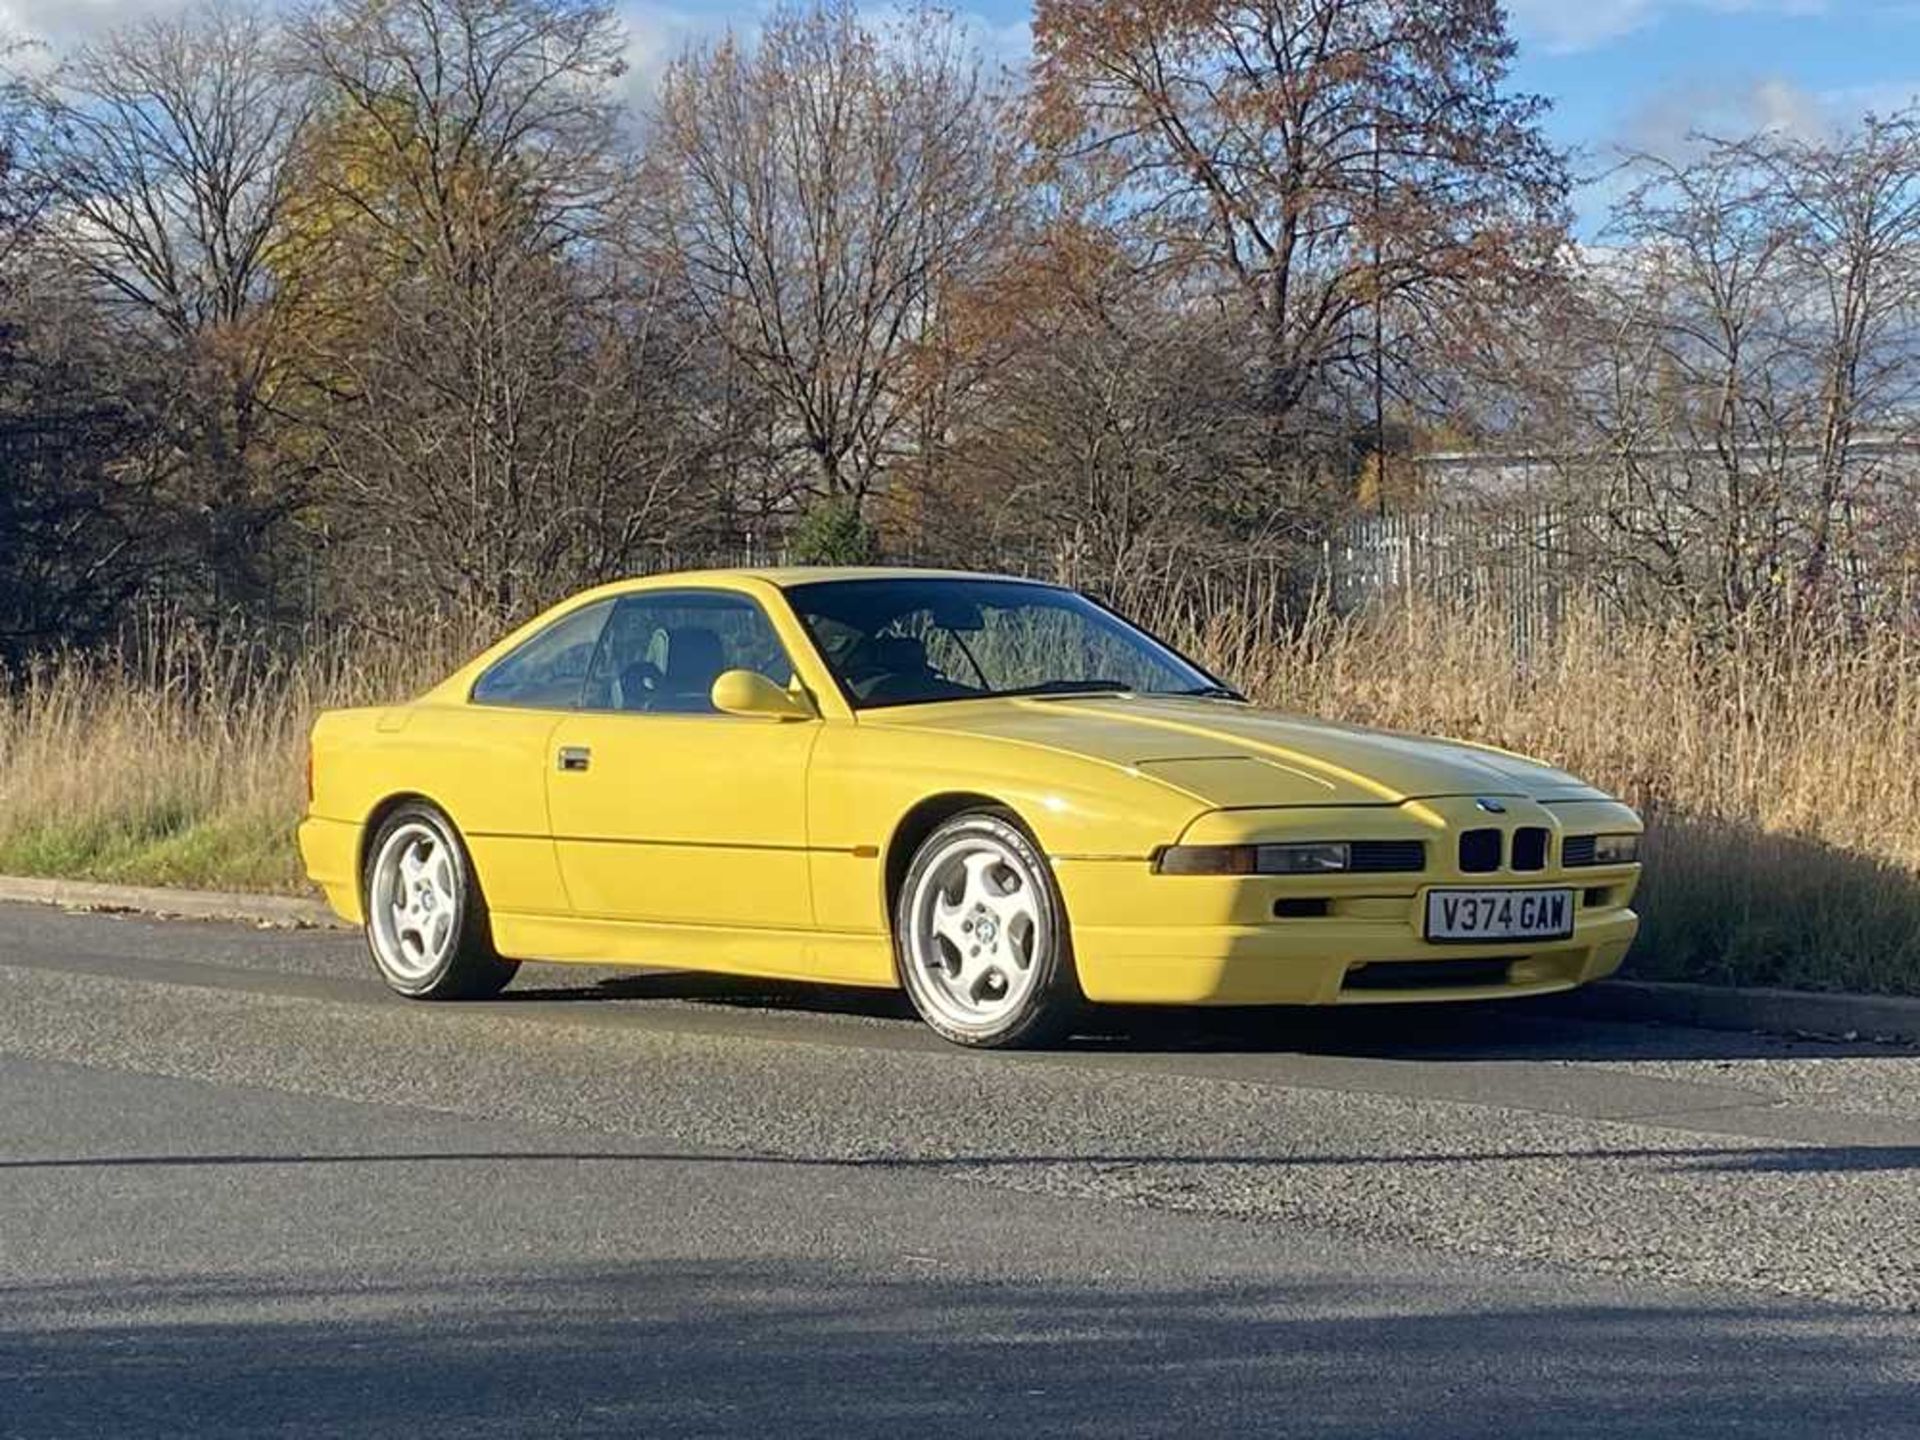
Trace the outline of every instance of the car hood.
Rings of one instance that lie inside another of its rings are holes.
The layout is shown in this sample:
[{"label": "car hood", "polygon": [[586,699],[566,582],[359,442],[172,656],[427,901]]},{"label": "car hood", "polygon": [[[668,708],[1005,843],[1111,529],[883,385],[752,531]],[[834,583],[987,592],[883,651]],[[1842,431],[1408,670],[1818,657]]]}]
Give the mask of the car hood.
[{"label": "car hood", "polygon": [[1390,805],[1417,798],[1455,795],[1520,796],[1538,801],[1605,798],[1605,794],[1564,771],[1503,751],[1466,742],[1433,739],[1269,711],[1224,701],[1167,697],[1004,698],[868,711],[861,719],[887,724],[953,731],[1039,746],[1107,762],[1166,783],[1216,808],[1322,805]]}]

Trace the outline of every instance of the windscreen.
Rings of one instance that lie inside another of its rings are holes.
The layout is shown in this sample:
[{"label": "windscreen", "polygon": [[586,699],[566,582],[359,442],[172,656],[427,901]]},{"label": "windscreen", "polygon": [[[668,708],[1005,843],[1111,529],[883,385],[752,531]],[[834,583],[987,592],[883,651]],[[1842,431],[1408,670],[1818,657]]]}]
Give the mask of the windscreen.
[{"label": "windscreen", "polygon": [[1223,694],[1224,687],[1149,636],[1079,594],[1055,586],[1016,581],[909,577],[828,581],[789,587],[787,597],[854,706],[864,708],[994,696],[1090,693]]}]

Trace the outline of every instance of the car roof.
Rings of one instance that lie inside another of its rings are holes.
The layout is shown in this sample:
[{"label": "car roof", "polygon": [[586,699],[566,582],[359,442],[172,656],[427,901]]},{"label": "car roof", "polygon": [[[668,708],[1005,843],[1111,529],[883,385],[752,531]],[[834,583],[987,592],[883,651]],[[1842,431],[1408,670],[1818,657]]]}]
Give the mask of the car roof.
[{"label": "car roof", "polygon": [[617,583],[623,588],[630,587],[710,583],[722,580],[757,579],[783,589],[805,584],[848,580],[937,579],[1014,582],[1059,587],[1052,580],[976,571],[904,566],[820,566],[792,565],[784,566],[718,568],[654,573]]}]

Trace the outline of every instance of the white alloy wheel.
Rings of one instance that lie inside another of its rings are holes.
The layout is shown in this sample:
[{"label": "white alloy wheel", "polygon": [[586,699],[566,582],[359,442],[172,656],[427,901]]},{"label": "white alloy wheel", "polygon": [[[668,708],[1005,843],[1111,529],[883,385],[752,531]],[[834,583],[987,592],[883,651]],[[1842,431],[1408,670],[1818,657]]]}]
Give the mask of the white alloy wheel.
[{"label": "white alloy wheel", "polygon": [[1062,1008],[1056,998],[1065,942],[1060,907],[1044,860],[1022,831],[997,815],[977,813],[960,816],[937,829],[918,851],[903,888],[898,924],[903,980],[917,1008],[930,1025],[948,1038],[974,1045],[1007,1045],[1033,1041],[1054,1030]]},{"label": "white alloy wheel", "polygon": [[465,849],[450,819],[426,802],[408,801],[398,807],[380,824],[371,841],[363,878],[367,941],[376,964],[389,987],[408,997],[435,1000],[486,997],[500,993],[518,968],[516,962],[501,958],[492,947],[488,916]]},{"label": "white alloy wheel", "polygon": [[462,890],[450,839],[424,818],[412,818],[386,835],[374,863],[369,891],[370,937],[380,966],[403,985],[419,985],[443,968],[457,940],[461,926]]}]

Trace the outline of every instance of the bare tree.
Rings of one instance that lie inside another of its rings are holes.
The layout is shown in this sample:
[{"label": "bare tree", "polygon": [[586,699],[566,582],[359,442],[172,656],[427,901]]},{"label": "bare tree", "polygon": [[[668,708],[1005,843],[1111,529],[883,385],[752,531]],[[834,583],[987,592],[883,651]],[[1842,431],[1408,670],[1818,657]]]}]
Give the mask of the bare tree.
[{"label": "bare tree", "polygon": [[72,267],[107,317],[142,337],[177,375],[168,417],[171,445],[145,459],[165,470],[157,479],[202,520],[202,545],[215,596],[253,601],[272,587],[263,554],[274,528],[300,503],[298,476],[276,466],[263,435],[275,402],[278,312],[271,251],[289,194],[287,162],[308,109],[306,91],[283,73],[277,29],[260,12],[215,0],[178,15],[143,20],[80,49],[38,86],[39,120],[29,159],[51,206],[38,243]]},{"label": "bare tree", "polygon": [[[151,442],[156,387],[147,373],[36,251],[51,194],[44,174],[31,164],[35,96],[16,78],[0,80],[0,664],[13,662],[44,646],[92,642],[110,629],[132,597],[166,561],[166,525],[145,485],[145,468],[125,462]],[[0,59],[16,51],[0,45]]]},{"label": "bare tree", "polygon": [[1239,335],[1215,313],[1173,304],[1105,236],[1052,232],[968,314],[967,339],[994,356],[916,530],[928,557],[962,564],[970,553],[1017,557],[1054,568],[1127,605],[1150,589],[1179,589],[1217,569],[1280,556],[1266,495],[1259,376]]},{"label": "bare tree", "polygon": [[0,290],[0,665],[51,647],[90,644],[111,634],[137,596],[179,568],[183,555],[180,514],[156,484],[169,471],[154,452],[165,447],[166,386],[177,381],[148,350],[101,326],[88,298],[74,295],[64,276],[35,263],[30,250],[9,267]]},{"label": "bare tree", "polygon": [[488,263],[487,251],[498,242],[523,251],[563,249],[594,228],[605,214],[617,153],[620,107],[610,85],[623,71],[621,32],[604,0],[338,0],[306,15],[296,32],[297,64],[323,88],[323,118],[302,171],[304,224],[310,241],[332,234],[363,260],[369,250],[391,266],[423,265],[451,278]]},{"label": "bare tree", "polygon": [[[1869,116],[1858,129],[1819,144],[1763,135],[1745,147],[1777,184],[1785,209],[1794,292],[1789,298],[1803,362],[1817,393],[1812,417],[1815,480],[1807,550],[1800,577],[1802,600],[1812,600],[1830,583],[1836,527],[1858,517],[1853,513],[1877,478],[1873,460],[1856,445],[1864,428],[1911,430],[1920,393],[1920,109],[1910,109],[1889,119]],[[1898,477],[1908,486],[1920,484],[1920,475]]]},{"label": "bare tree", "polygon": [[[0,68],[0,278],[5,276],[15,255],[21,250],[35,230],[47,199],[44,181],[26,161],[31,145],[35,103],[30,85],[8,69]],[[0,67],[8,66],[20,56],[26,46],[0,39]]]},{"label": "bare tree", "polygon": [[893,24],[870,29],[843,0],[774,15],[750,46],[735,37],[692,51],[667,70],[652,114],[647,153],[648,236],[658,265],[679,284],[705,327],[722,341],[730,368],[767,409],[770,449],[803,454],[807,464],[795,484],[805,492],[861,501],[914,441],[916,406],[931,378],[925,360],[944,308],[993,261],[1010,221],[1012,161],[1005,148],[1005,106],[952,22],[930,9],[911,9]]},{"label": "bare tree", "polygon": [[1738,141],[1702,140],[1699,152],[1684,162],[1633,156],[1634,183],[1613,208],[1610,247],[1589,253],[1578,282],[1555,307],[1537,312],[1522,382],[1534,449],[1552,458],[1562,500],[1601,528],[1590,538],[1645,577],[1649,593],[1697,618],[1771,617],[1839,604],[1864,617],[1869,582],[1898,591],[1899,544],[1920,480],[1914,401],[1920,394],[1920,152],[1910,114],[1816,143],[1768,133]]},{"label": "bare tree", "polygon": [[653,286],[601,245],[616,192],[620,36],[607,6],[587,0],[345,0],[302,21],[298,54],[325,97],[299,161],[300,187],[283,250],[297,290],[306,416],[325,477],[327,544],[361,580],[455,605],[515,614],[580,580],[615,573],[669,523],[668,504],[695,466],[662,386],[682,341],[659,321]]},{"label": "bare tree", "polygon": [[1368,408],[1378,429],[1387,403],[1425,400],[1436,350],[1475,346],[1504,303],[1549,272],[1565,235],[1565,166],[1538,128],[1545,102],[1503,88],[1514,48],[1495,0],[1041,0],[1035,20],[1038,92],[1034,131],[1057,173],[1088,187],[1096,209],[1174,282],[1219,295],[1263,333],[1271,463],[1287,469],[1312,430],[1332,428],[1336,448]]},{"label": "bare tree", "polygon": [[272,290],[268,249],[287,200],[287,160],[308,108],[307,92],[283,72],[278,33],[261,12],[222,0],[212,0],[180,15],[144,19],[76,52],[41,89],[47,121],[36,145],[36,159],[56,192],[64,222],[59,231],[68,252],[103,291],[186,338],[245,322]]}]

